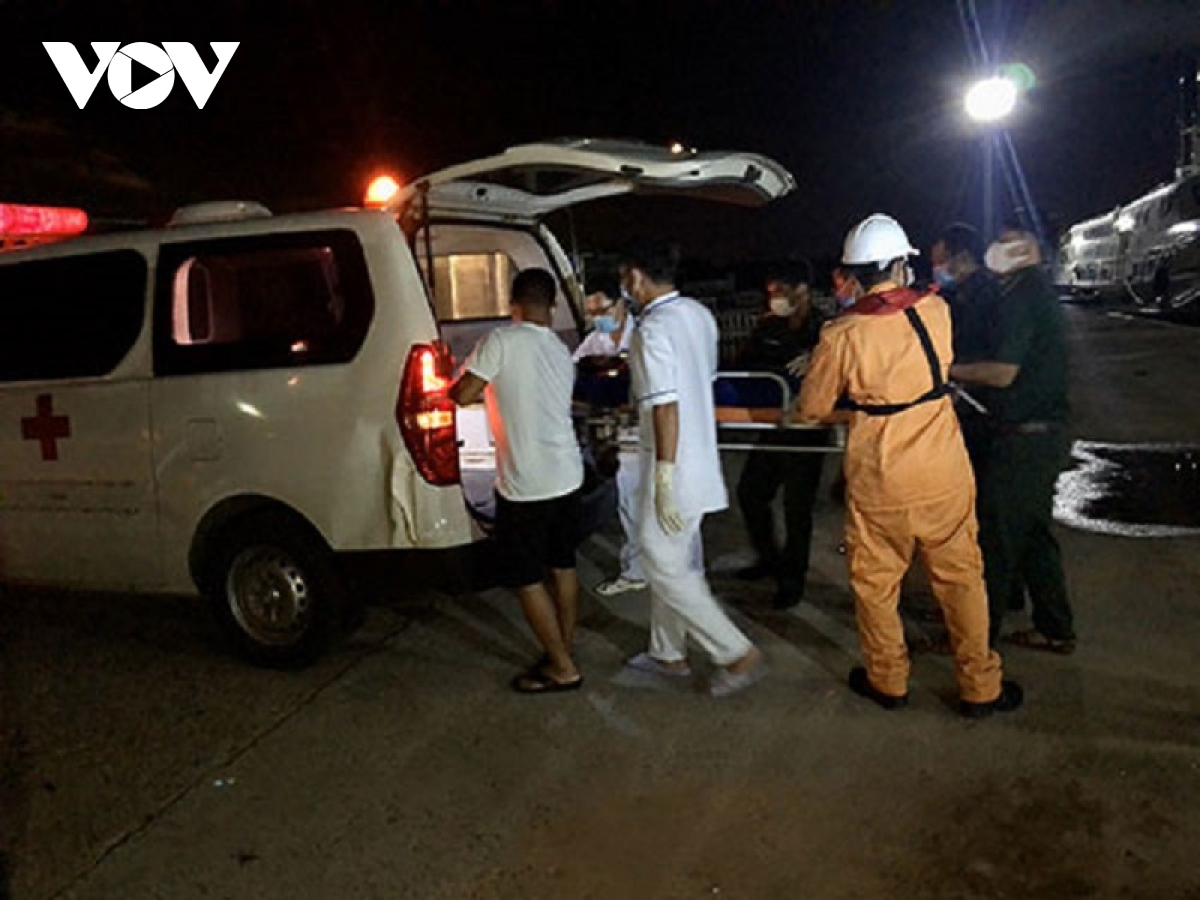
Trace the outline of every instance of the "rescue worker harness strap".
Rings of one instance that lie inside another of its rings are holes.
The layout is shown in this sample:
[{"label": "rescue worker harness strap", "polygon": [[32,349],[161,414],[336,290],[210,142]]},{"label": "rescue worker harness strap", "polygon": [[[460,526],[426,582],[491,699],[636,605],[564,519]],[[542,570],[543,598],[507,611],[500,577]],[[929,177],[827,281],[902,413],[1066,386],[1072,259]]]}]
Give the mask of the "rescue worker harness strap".
[{"label": "rescue worker harness strap", "polygon": [[869,404],[859,403],[846,396],[839,399],[836,408],[860,412],[874,416],[885,416],[894,415],[921,404],[939,399],[950,394],[951,390],[950,386],[943,378],[940,363],[928,331],[915,308],[909,307],[904,308],[903,312],[917,335],[930,368],[932,382],[933,386],[930,390],[913,400],[904,403],[886,404]]}]

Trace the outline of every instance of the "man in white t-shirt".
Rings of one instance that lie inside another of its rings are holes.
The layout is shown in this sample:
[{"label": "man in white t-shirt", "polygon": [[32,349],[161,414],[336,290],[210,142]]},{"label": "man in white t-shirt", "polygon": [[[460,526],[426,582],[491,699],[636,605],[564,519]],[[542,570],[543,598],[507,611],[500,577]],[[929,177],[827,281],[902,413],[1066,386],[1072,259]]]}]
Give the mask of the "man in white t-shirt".
[{"label": "man in white t-shirt", "polygon": [[512,681],[513,690],[523,693],[548,693],[579,689],[583,680],[571,656],[579,589],[576,566],[581,514],[582,457],[570,415],[574,368],[568,348],[549,327],[556,291],[554,277],[542,268],[524,269],[513,281],[511,304],[514,324],[491,331],[473,351],[449,394],[458,405],[468,405],[483,397],[496,447],[497,474],[495,536],[504,585],[518,593],[524,615],[546,654],[538,664]]},{"label": "man in white t-shirt", "polygon": [[686,638],[691,636],[719,668],[710,688],[714,697],[730,696],[755,684],[766,672],[763,655],[730,620],[713,596],[704,575],[689,564],[690,549],[699,532],[704,515],[728,507],[717,443],[713,388],[718,359],[718,334],[715,320],[704,306],[674,290],[675,264],[670,253],[649,251],[628,255],[622,267],[622,284],[643,310],[631,347],[632,395],[639,408],[642,466],[653,478],[644,479],[639,503],[642,561],[651,589],[651,630],[649,650],[626,661],[629,667],[670,677],[685,677],[691,673],[686,658]]}]

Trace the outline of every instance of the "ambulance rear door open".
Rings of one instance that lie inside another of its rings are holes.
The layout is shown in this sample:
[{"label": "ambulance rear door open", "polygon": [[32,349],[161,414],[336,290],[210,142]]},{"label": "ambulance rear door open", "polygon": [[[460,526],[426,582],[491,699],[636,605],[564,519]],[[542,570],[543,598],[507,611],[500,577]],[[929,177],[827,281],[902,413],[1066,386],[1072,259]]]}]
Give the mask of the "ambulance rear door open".
[{"label": "ambulance rear door open", "polygon": [[[549,269],[560,281],[553,326],[570,348],[577,346],[583,328],[582,295],[575,267],[554,235],[541,222],[547,214],[589,201],[631,194],[679,195],[745,206],[760,206],[794,190],[794,177],[775,161],[757,154],[726,151],[698,152],[689,148],[592,139],[568,139],[513,147],[495,156],[449,168],[420,179],[403,190],[388,204],[413,241],[414,252],[427,276],[442,336],[460,365],[485,333],[509,320],[507,293],[512,277],[523,268],[538,266]],[[494,469],[494,449],[481,406],[458,412],[464,488],[470,504],[478,509],[489,503]]]}]

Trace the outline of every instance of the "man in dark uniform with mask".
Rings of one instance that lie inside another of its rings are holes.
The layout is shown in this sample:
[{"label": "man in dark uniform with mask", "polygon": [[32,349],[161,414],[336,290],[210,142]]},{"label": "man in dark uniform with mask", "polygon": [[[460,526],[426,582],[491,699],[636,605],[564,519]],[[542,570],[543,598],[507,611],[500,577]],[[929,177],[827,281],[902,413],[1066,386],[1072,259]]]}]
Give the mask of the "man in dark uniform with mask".
[{"label": "man in dark uniform with mask", "polygon": [[[949,305],[952,319],[952,343],[955,363],[967,363],[994,359],[999,332],[1000,289],[998,279],[983,265],[984,243],[976,229],[964,223],[954,223],[945,228],[930,250],[933,274],[942,295]],[[968,452],[976,473],[984,459],[988,434],[987,414],[961,399],[956,406]],[[989,388],[979,387],[972,390],[972,396],[986,408],[990,397]]]},{"label": "man in dark uniform with mask", "polygon": [[1042,267],[1036,238],[1016,227],[1006,227],[984,257],[988,268],[1000,275],[1001,306],[996,345],[988,360],[955,363],[949,371],[954,380],[987,388],[990,434],[982,466],[977,470],[980,543],[984,554],[992,641],[998,639],[1005,610],[1022,583],[1029,592],[1034,628],[1015,632],[1008,639],[1019,646],[1065,654],[1075,650],[1075,633],[1059,548],[1051,527],[1056,479],[1069,460],[1066,326],[1056,293]]},{"label": "man in dark uniform with mask", "polygon": [[[773,603],[778,610],[797,606],[803,595],[811,553],[813,509],[822,472],[824,454],[816,452],[755,451],[750,452],[737,487],[739,505],[757,561],[737,573],[739,578],[750,581],[774,576],[778,588]],[[822,318],[812,305],[809,287],[796,269],[781,268],[767,274],[766,285],[768,309],[748,339],[736,365],[743,370],[771,372],[787,379],[793,391],[797,390],[807,356],[819,341]],[[782,549],[777,542],[772,501],[782,486],[784,497],[785,537]],[[813,438],[814,446],[824,442]],[[769,444],[773,435],[762,440]],[[796,444],[794,435],[788,443]]]},{"label": "man in dark uniform with mask", "polygon": [[[971,363],[994,359],[1001,332],[1000,308],[1001,296],[999,278],[984,265],[985,247],[982,238],[974,227],[964,223],[954,223],[945,228],[931,249],[932,271],[941,293],[949,305],[952,319],[952,341],[955,364]],[[955,405],[965,443],[977,481],[984,478],[992,427],[989,409],[994,401],[996,390],[985,385],[971,385],[970,399],[959,397]],[[1006,608],[1019,611],[1024,605],[1024,585],[1019,578],[1013,580]]]}]

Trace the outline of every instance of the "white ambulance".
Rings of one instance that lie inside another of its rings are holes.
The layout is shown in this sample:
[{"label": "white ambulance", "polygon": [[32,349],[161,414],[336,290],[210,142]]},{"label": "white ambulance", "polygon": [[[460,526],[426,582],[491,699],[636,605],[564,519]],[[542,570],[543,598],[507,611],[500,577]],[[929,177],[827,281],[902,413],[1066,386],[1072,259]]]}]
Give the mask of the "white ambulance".
[{"label": "white ambulance", "polygon": [[480,414],[459,415],[447,397],[450,345],[459,361],[482,334],[508,320],[507,288],[516,271],[538,265],[557,274],[561,292],[553,327],[573,346],[582,324],[577,278],[563,247],[542,222],[543,215],[576,202],[637,191],[682,191],[745,204],[761,204],[793,189],[792,176],[769,159],[749,154],[677,152],[639,144],[569,141],[524,146],[420,180],[380,210],[359,209],[276,216],[252,203],[207,204],[181,210],[164,229],[79,237],[0,253],[0,583],[92,590],[206,594],[235,647],[253,662],[277,667],[307,663],[356,620],[355,563],[435,559],[480,540],[473,516],[486,516],[494,458]]}]

